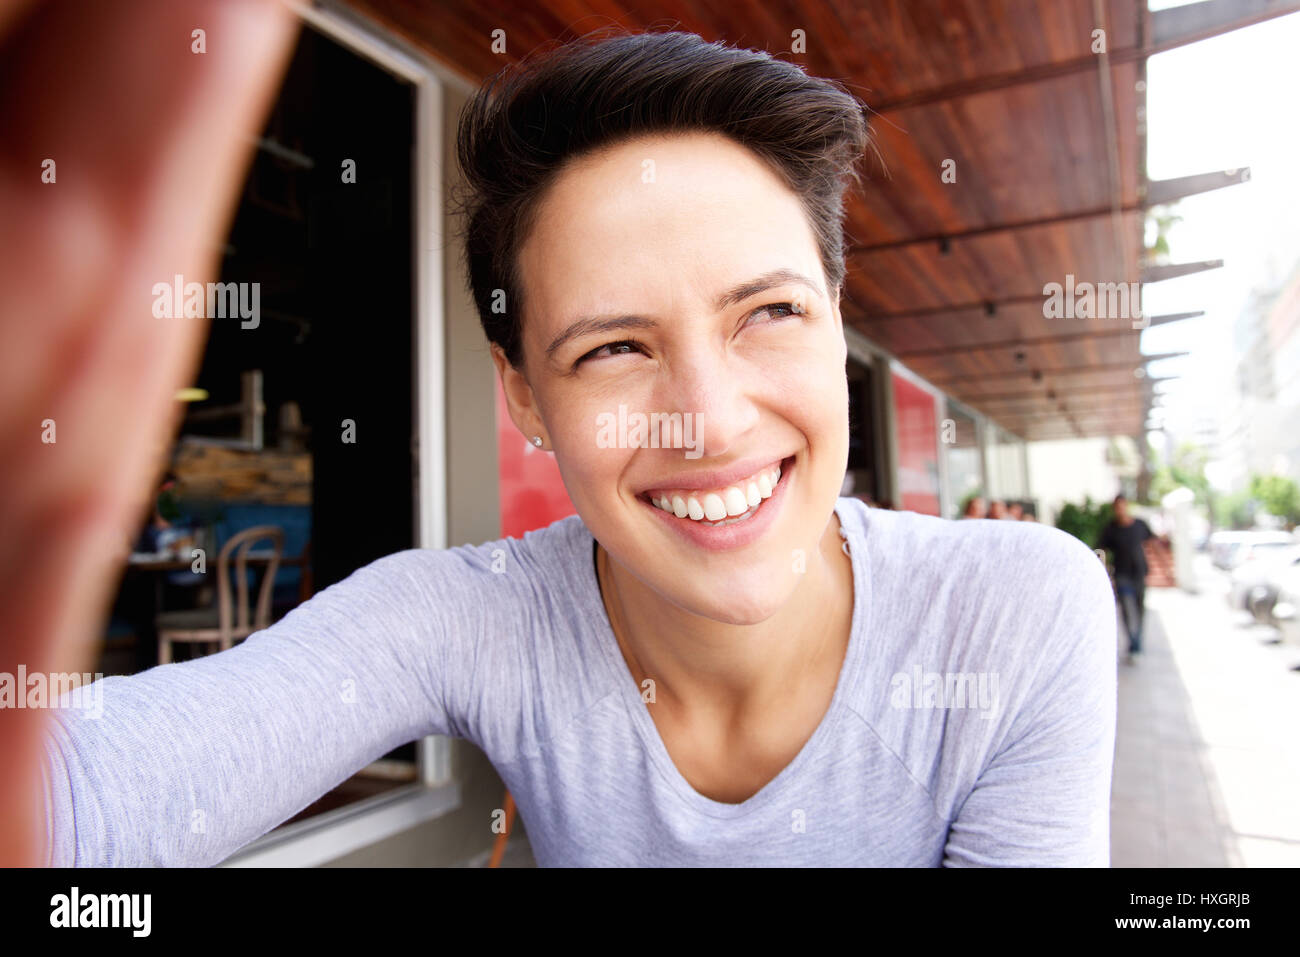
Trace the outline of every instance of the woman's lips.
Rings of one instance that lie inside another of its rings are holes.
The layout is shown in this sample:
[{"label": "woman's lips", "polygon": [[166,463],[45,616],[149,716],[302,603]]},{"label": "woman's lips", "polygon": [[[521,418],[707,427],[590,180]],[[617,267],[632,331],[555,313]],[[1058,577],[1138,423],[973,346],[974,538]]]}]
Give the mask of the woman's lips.
[{"label": "woman's lips", "polygon": [[745,512],[715,521],[680,518],[673,512],[667,511],[652,503],[648,494],[640,497],[643,503],[674,531],[695,545],[710,550],[724,550],[742,547],[758,539],[777,518],[790,483],[796,459],[792,456],[781,462],[779,478],[768,497],[761,498],[758,505],[748,507]]}]

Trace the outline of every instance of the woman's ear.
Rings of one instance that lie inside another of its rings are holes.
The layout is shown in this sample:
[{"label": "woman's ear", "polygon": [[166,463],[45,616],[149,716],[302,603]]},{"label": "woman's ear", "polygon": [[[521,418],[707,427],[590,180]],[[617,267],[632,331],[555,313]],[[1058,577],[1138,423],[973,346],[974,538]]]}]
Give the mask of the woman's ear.
[{"label": "woman's ear", "polygon": [[508,409],[512,421],[530,443],[534,436],[542,436],[544,445],[547,437],[532,389],[522,372],[512,366],[501,347],[495,343],[491,343],[492,357],[500,378]]}]

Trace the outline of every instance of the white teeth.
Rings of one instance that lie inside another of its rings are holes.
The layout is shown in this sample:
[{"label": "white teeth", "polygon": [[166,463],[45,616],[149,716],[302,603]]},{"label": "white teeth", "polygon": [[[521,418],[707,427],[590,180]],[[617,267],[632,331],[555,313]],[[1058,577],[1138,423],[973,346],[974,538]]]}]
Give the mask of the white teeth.
[{"label": "white teeth", "polygon": [[703,502],[704,516],[710,521],[718,521],[724,519],[727,515],[728,511],[723,499],[718,495],[714,493],[709,493],[705,495]]},{"label": "white teeth", "polygon": [[723,495],[728,517],[738,516],[745,513],[749,507],[745,493],[735,486],[726,488]]},{"label": "white teeth", "polygon": [[702,495],[664,495],[650,500],[656,507],[680,518],[689,518],[695,521],[719,522],[746,514],[772,496],[781,476],[780,464],[760,473],[753,479],[741,484],[730,486],[716,493],[712,492]]}]

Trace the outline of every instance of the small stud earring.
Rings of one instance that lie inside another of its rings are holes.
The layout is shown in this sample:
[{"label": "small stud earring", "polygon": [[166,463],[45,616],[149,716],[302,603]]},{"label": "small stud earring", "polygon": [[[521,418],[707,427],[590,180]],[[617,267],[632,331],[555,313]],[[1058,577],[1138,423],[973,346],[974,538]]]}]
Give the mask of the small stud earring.
[{"label": "small stud earring", "polygon": [[540,448],[543,444],[543,440],[541,436],[534,436],[532,439],[532,443],[536,446]]}]

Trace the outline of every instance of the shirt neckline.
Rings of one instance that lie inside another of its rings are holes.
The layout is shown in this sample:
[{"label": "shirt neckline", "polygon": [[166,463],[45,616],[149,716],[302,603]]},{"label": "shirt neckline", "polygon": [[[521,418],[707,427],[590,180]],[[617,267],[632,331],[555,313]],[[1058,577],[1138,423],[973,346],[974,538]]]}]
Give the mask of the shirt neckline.
[{"label": "shirt neckline", "polygon": [[[798,777],[818,755],[843,714],[845,700],[855,683],[864,651],[871,605],[869,567],[866,542],[857,522],[866,506],[856,499],[840,497],[834,507],[850,555],[854,593],[849,640],[832,699],[818,725],[796,756],[757,792],[738,805],[716,801],[698,792],[682,775],[669,754],[658,729],[641,698],[641,692],[621,652],[601,596],[594,562],[580,561],[575,567],[587,570],[578,576],[578,594],[595,630],[597,643],[618,687],[617,691],[649,756],[669,786],[682,801],[698,813],[715,818],[737,818],[770,805],[786,787],[789,781]],[[581,556],[594,552],[595,540],[584,524],[579,521]]]}]

